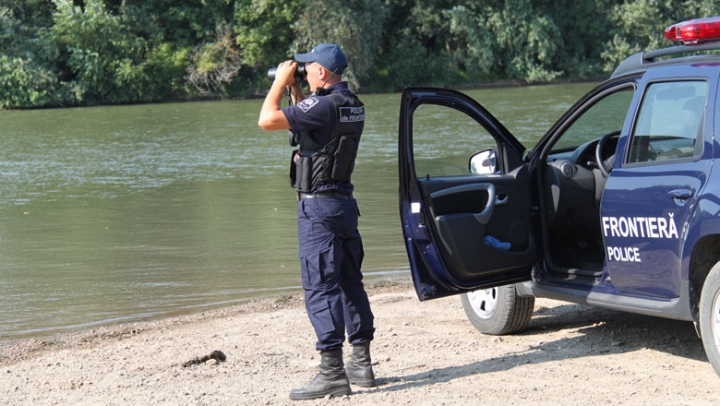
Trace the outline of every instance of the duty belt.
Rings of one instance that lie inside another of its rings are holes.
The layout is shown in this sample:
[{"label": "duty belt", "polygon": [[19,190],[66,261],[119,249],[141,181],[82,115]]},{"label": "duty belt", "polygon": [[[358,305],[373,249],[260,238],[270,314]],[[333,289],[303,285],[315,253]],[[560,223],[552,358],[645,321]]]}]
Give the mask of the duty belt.
[{"label": "duty belt", "polygon": [[352,200],[353,198],[352,193],[344,193],[336,191],[323,191],[319,192],[313,193],[308,193],[298,192],[298,199],[316,199],[331,198],[345,200]]}]

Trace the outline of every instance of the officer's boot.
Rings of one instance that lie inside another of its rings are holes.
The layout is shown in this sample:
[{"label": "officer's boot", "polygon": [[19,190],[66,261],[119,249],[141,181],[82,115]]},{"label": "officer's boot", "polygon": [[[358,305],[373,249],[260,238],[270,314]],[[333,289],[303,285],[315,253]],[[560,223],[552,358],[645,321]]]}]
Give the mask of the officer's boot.
[{"label": "officer's boot", "polygon": [[320,398],[328,396],[336,396],[349,395],[351,391],[347,376],[344,369],[342,354],[342,349],[337,350],[321,351],[321,358],[320,371],[308,384],[301,388],[291,389],[290,396],[290,400],[300,400]]},{"label": "officer's boot", "polygon": [[372,387],[376,386],[376,382],[372,366],[370,354],[370,341],[365,342],[365,343],[357,345],[353,345],[350,359],[345,370],[350,383],[364,387]]}]

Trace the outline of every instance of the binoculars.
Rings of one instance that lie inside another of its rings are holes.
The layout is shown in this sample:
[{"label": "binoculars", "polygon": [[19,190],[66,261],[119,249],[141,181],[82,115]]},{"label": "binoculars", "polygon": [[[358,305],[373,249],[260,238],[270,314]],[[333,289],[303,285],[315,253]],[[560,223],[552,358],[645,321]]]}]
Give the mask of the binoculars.
[{"label": "binoculars", "polygon": [[[298,83],[304,80],[305,80],[306,76],[307,76],[304,65],[298,65],[294,75],[296,83]],[[272,68],[268,70],[268,79],[272,81],[275,79],[277,68]]]}]

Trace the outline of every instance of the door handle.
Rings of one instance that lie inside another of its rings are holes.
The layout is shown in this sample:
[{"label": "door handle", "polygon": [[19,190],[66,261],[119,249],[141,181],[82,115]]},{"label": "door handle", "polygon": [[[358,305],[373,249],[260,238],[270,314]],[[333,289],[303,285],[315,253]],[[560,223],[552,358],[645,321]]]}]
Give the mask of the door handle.
[{"label": "door handle", "polygon": [[476,221],[481,224],[486,225],[489,221],[492,216],[497,197],[494,184],[489,183],[485,187],[487,188],[488,196],[486,205],[480,213],[474,214]]},{"label": "door handle", "polygon": [[504,194],[506,195],[496,195],[495,200],[495,205],[503,205],[507,203],[509,198],[508,195]]},{"label": "door handle", "polygon": [[671,198],[675,199],[686,200],[693,196],[694,195],[694,191],[689,189],[677,189],[669,192]]}]

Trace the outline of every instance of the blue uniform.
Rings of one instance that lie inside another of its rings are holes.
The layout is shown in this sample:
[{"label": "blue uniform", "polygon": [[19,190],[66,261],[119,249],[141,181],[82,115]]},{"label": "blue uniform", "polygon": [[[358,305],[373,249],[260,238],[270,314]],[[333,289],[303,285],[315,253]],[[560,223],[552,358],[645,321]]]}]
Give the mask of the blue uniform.
[{"label": "blue uniform", "polygon": [[[356,200],[352,197],[353,185],[349,182],[336,182],[323,185],[314,194],[302,195],[298,203],[298,220],[299,254],[307,313],[318,337],[316,348],[321,351],[341,348],[345,340],[345,330],[350,344],[360,344],[372,340],[374,332],[373,317],[362,280],[361,266],[364,255],[362,240],[357,228],[359,212]],[[282,109],[294,133],[311,132],[316,140],[325,145],[331,141],[337,118],[334,103],[323,96],[313,96],[295,105]],[[346,82],[339,82],[327,88],[330,93],[351,94]]]}]

